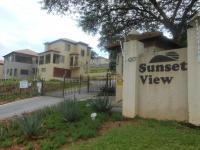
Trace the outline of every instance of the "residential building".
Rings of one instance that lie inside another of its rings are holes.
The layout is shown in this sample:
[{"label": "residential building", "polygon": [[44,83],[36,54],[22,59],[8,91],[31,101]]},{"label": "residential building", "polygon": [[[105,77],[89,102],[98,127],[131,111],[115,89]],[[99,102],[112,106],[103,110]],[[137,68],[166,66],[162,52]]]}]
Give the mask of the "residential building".
[{"label": "residential building", "polygon": [[44,52],[39,54],[38,76],[46,80],[55,79],[61,79],[65,76],[67,78],[76,78],[80,77],[80,74],[84,76],[88,74],[90,65],[90,50],[91,48],[86,43],[73,41],[68,39],[59,39],[54,41],[45,43],[45,50]]},{"label": "residential building", "polygon": [[91,67],[104,67],[108,68],[109,66],[109,61],[110,63],[109,59],[105,58],[101,56],[97,56],[99,57],[96,57],[90,60],[92,61],[90,63]]},{"label": "residential building", "polygon": [[25,50],[20,50],[14,51],[4,56],[4,79],[23,79],[32,78],[36,78],[37,72],[37,60],[38,54],[35,52],[29,49],[23,49]]},{"label": "residential building", "polygon": [[0,60],[0,79],[3,79],[3,74],[4,70],[3,72],[4,65],[4,61],[2,60]]}]

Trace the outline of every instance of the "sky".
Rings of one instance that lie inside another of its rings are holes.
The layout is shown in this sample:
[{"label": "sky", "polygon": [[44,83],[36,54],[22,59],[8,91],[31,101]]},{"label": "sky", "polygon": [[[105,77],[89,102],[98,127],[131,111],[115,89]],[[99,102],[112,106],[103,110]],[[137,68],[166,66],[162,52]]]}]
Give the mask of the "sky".
[{"label": "sky", "polygon": [[44,43],[53,41],[60,38],[66,38],[71,39],[75,41],[81,41],[89,44],[93,49],[95,51],[101,56],[108,57],[108,54],[104,52],[99,50],[97,46],[99,42],[98,40],[99,36],[97,35],[95,36],[84,33],[78,25],[78,22],[73,19],[72,20],[72,16],[60,16],[47,13],[47,11],[41,9],[41,4],[38,2],[41,0],[0,0],[0,55],[0,59],[4,59],[1,57],[15,50],[26,49],[31,49],[37,52],[44,52]]}]

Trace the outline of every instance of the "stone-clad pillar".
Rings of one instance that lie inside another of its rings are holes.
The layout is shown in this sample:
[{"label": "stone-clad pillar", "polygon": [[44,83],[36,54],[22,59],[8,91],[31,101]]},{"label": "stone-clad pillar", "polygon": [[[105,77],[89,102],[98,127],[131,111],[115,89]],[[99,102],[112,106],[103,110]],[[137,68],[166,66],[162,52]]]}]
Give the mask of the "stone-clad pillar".
[{"label": "stone-clad pillar", "polygon": [[195,124],[196,125],[200,125],[200,13],[194,17],[190,23],[190,27],[187,32],[188,42],[188,86],[188,111],[189,123]]},{"label": "stone-clad pillar", "polygon": [[138,92],[138,60],[139,62],[138,58],[141,53],[143,53],[144,49],[143,43],[140,42],[135,40],[131,40],[129,41],[124,43],[124,63],[123,82],[124,80],[123,89],[123,102],[122,106],[123,110],[123,116],[130,118],[134,118],[137,114],[137,110]]}]

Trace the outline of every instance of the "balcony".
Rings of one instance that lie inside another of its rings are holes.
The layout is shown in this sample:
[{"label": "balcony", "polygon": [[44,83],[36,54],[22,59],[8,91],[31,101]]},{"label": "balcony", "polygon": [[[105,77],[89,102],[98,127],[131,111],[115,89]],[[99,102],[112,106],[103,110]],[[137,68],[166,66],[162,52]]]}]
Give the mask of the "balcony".
[{"label": "balcony", "polygon": [[80,68],[80,65],[75,65],[71,66],[70,64],[70,69],[76,69]]},{"label": "balcony", "polygon": [[70,56],[70,69],[76,69],[80,68],[79,56],[75,54],[71,55]]}]

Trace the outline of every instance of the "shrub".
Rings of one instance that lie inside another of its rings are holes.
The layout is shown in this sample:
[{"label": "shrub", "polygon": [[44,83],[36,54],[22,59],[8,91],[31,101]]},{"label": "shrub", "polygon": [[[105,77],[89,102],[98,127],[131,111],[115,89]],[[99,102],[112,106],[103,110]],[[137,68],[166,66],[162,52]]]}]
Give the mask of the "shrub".
[{"label": "shrub", "polygon": [[8,134],[8,130],[5,126],[1,125],[0,126],[0,140],[7,138]]},{"label": "shrub", "polygon": [[19,118],[19,125],[21,129],[25,135],[26,136],[31,138],[38,135],[40,131],[42,122],[42,117],[38,115],[34,114],[35,115],[28,116],[24,116],[21,118]]},{"label": "shrub", "polygon": [[93,109],[98,112],[110,112],[111,108],[112,108],[111,103],[108,97],[106,96],[102,97],[97,97],[96,99],[92,100],[91,100],[90,104]]},{"label": "shrub", "polygon": [[58,108],[60,111],[65,121],[74,122],[79,120],[80,118],[80,109],[78,104],[76,100],[65,100],[65,101],[59,104]]}]

